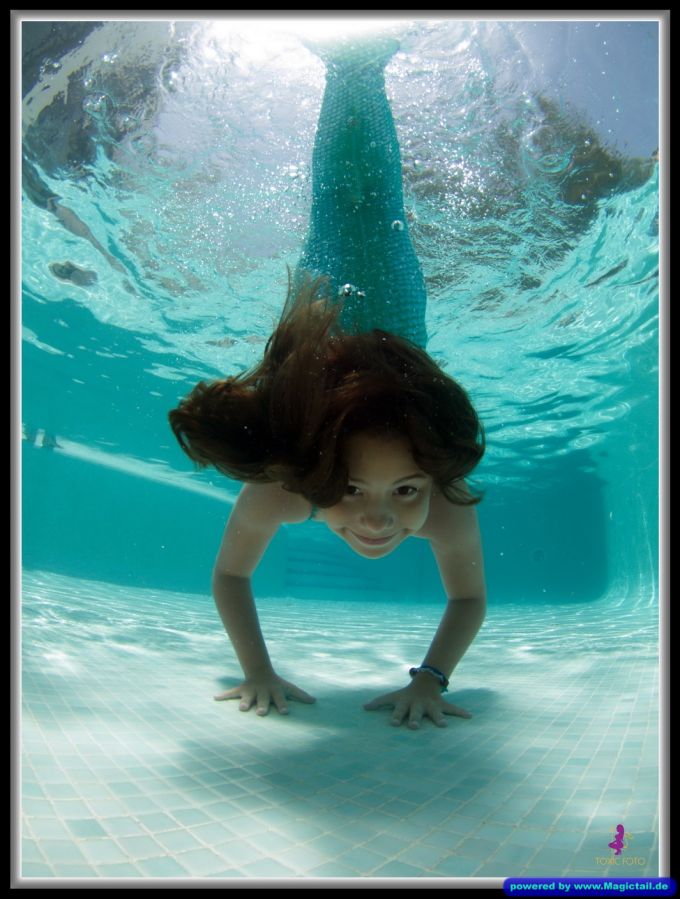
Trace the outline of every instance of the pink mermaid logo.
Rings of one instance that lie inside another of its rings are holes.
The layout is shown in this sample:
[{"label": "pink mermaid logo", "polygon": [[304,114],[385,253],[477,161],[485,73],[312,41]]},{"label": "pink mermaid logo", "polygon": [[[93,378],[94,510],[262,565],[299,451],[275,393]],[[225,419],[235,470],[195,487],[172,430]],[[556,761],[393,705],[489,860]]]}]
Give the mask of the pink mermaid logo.
[{"label": "pink mermaid logo", "polygon": [[624,827],[621,823],[616,826],[616,836],[613,842],[609,843],[608,846],[616,851],[613,853],[617,856],[621,854],[622,848],[625,848],[623,840],[624,836]]}]

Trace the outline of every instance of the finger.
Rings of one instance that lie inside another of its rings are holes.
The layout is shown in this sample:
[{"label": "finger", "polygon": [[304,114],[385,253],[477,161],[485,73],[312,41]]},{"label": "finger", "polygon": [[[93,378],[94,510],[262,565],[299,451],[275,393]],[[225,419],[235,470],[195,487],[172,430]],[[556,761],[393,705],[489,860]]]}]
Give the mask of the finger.
[{"label": "finger", "polygon": [[453,715],[465,718],[471,718],[472,716],[469,712],[462,708],[449,703],[442,703],[442,709],[443,713],[449,715]]},{"label": "finger", "polygon": [[411,708],[409,716],[408,727],[411,729],[418,729],[422,720],[424,709],[421,704],[413,704]]},{"label": "finger", "polygon": [[265,716],[268,714],[271,700],[270,694],[268,690],[267,690],[257,694],[257,707],[256,714],[259,716]]},{"label": "finger", "polygon": [[241,700],[239,706],[239,710],[244,711],[248,711],[252,707],[255,702],[255,694],[249,691],[245,693],[241,692]]},{"label": "finger", "polygon": [[363,705],[363,708],[367,710],[375,710],[387,707],[395,707],[395,701],[392,692],[379,697],[368,702]]},{"label": "finger", "polygon": [[315,697],[296,687],[293,687],[287,691],[287,693],[291,699],[307,703],[313,703],[317,701]]},{"label": "finger", "polygon": [[[275,688],[272,692],[272,699],[280,714],[288,715],[289,711],[286,700],[286,694],[282,688]],[[259,715],[259,708],[258,713]]]},{"label": "finger", "polygon": [[238,688],[233,688],[220,694],[214,696],[214,700],[219,701],[232,699],[241,697],[241,687],[236,687]]},{"label": "finger", "polygon": [[428,717],[433,721],[436,726],[441,727],[447,727],[448,725],[441,710],[438,706],[431,706],[426,709]]},{"label": "finger", "polygon": [[394,707],[394,711],[391,717],[390,723],[394,726],[400,726],[406,715],[408,710],[408,704],[403,702],[398,702]]}]

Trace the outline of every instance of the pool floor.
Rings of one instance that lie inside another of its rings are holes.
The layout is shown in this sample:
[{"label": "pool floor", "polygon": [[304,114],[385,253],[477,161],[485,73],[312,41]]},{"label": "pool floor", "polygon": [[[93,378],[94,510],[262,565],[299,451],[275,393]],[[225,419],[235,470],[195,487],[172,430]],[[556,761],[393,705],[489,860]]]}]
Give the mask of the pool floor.
[{"label": "pool floor", "polygon": [[[418,732],[389,726],[389,712],[365,712],[362,703],[408,682],[407,668],[421,660],[442,612],[441,605],[258,599],[264,633],[277,671],[318,698],[314,706],[290,702],[291,715],[242,713],[237,702],[215,702],[212,695],[238,683],[240,670],[209,596],[186,596],[31,571],[22,576],[21,877],[26,879],[131,878],[138,879],[497,878],[545,875],[631,877],[658,875],[658,651],[656,606],[649,597],[640,598],[631,611],[612,614],[615,596],[591,606],[491,606],[481,633],[458,668],[450,688],[451,701],[471,711],[472,719],[450,718],[446,730],[425,722]],[[619,823],[626,829],[625,848],[618,857],[608,846]]]}]

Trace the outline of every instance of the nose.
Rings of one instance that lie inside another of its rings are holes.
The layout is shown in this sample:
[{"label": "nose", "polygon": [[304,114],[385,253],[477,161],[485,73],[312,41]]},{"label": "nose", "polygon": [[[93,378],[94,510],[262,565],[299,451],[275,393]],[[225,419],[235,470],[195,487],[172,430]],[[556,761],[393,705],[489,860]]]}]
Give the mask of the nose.
[{"label": "nose", "polygon": [[394,524],[394,516],[391,511],[387,507],[380,505],[364,509],[360,516],[360,522],[362,526],[366,531],[379,535],[389,529]]}]

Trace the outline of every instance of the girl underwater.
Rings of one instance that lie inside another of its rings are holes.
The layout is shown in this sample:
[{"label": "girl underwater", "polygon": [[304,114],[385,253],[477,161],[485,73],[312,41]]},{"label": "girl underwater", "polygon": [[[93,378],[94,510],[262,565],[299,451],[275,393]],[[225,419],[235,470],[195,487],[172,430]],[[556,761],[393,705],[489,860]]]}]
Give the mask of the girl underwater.
[{"label": "girl underwater", "polygon": [[444,728],[447,715],[470,717],[469,713],[443,699],[451,675],[478,632],[485,617],[486,597],[481,542],[473,495],[464,480],[484,454],[483,430],[466,392],[425,353],[425,284],[410,238],[404,212],[399,145],[384,85],[384,67],[399,45],[389,38],[327,50],[314,48],[326,64],[326,85],[315,141],[312,166],[313,203],[307,239],[297,268],[289,280],[287,302],[260,364],[250,372],[199,385],[168,416],[181,448],[202,468],[209,465],[244,484],[229,519],[213,570],[212,587],[218,610],[243,670],[244,682],[214,699],[240,699],[240,709],[266,716],[272,702],[281,714],[288,714],[288,698],[311,704],[316,699],[275,672],[261,630],[251,588],[251,577],[279,526],[312,519],[323,522],[363,558],[383,558],[410,536],[429,540],[448,601],[437,631],[421,665],[410,669],[410,684],[365,703],[365,710],[392,708],[391,724],[418,728],[424,716]]}]

